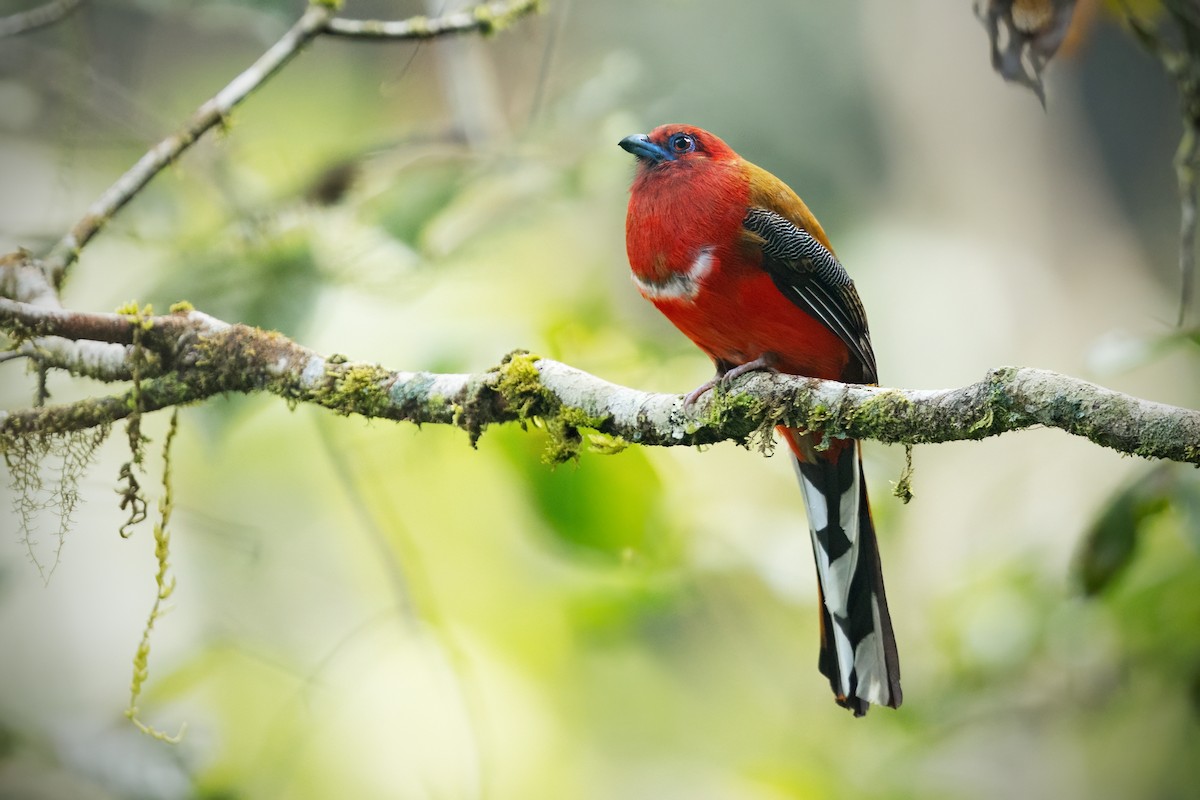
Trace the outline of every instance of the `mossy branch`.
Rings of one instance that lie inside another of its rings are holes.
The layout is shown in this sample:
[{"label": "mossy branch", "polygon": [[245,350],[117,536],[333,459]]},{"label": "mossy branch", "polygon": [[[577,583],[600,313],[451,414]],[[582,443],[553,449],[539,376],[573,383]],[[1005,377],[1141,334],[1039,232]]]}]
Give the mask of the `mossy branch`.
[{"label": "mossy branch", "polygon": [[[335,355],[323,356],[277,333],[224,322],[190,308],[137,321],[126,315],[47,310],[14,301],[0,301],[0,328],[13,332],[37,326],[38,335],[75,339],[98,332],[109,342],[133,341],[135,325],[141,327],[142,345],[160,355],[155,374],[140,380],[140,389],[61,405],[0,412],[0,438],[88,429],[141,413],[198,402],[226,392],[275,394],[291,404],[313,403],[346,415],[459,426],[475,440],[489,424],[513,422],[544,424],[552,437],[551,461],[569,459],[584,446],[580,428],[591,429],[613,441],[661,446],[760,441],[777,424],[794,425],[836,436],[909,444],[973,440],[1036,426],[1054,427],[1123,453],[1200,464],[1200,412],[1136,398],[1075,378],[1038,369],[1009,367],[991,370],[977,383],[957,389],[927,390],[859,386],[783,375],[753,374],[736,381],[726,393],[710,394],[685,413],[681,396],[649,393],[613,384],[561,363],[518,352],[487,373],[443,374],[397,371]],[[113,358],[135,358],[129,348],[112,348]],[[109,365],[114,373],[132,373],[132,363]]]}]

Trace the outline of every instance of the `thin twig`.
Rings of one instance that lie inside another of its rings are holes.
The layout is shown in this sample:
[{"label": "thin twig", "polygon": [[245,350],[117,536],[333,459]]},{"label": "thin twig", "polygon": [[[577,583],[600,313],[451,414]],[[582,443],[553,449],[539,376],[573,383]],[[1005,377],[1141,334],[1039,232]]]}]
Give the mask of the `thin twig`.
[{"label": "thin twig", "polygon": [[322,33],[360,38],[391,39],[415,39],[472,32],[491,33],[538,8],[540,0],[510,0],[482,4],[472,9],[431,19],[421,17],[393,22],[336,20],[333,3],[313,2],[291,28],[255,62],[213,97],[200,106],[184,126],[154,146],[92,204],[87,212],[49,252],[41,263],[52,286],[60,287],[70,267],[77,259],[82,248],[137,194],[159,173],[178,158],[204,134],[224,121],[236,106],[275,74],[310,42]]},{"label": "thin twig", "polygon": [[0,256],[0,298],[9,298],[20,302],[48,308],[61,308],[61,302],[58,294],[47,280],[40,263],[33,258],[29,252],[23,249]]},{"label": "thin twig", "polygon": [[296,55],[321,31],[334,14],[332,6],[315,3],[310,5],[298,21],[252,65],[238,76],[213,97],[200,106],[183,127],[157,144],[144,155],[88,208],[87,212],[51,250],[42,263],[49,279],[55,287],[60,286],[69,268],[77,259],[80,251],[104,225],[152,179],[191,146],[202,135],[225,120],[234,108]]},{"label": "thin twig", "polygon": [[[46,336],[54,336],[72,340],[84,340],[126,345],[133,344],[137,326],[125,315],[115,313],[83,312],[32,305],[0,297],[0,328],[25,339]],[[154,349],[173,344],[178,335],[194,325],[179,315],[155,316],[153,326],[144,338],[143,345]]]},{"label": "thin twig", "polygon": [[561,0],[555,7],[555,20],[547,27],[547,33],[529,112],[528,119],[531,124],[539,119],[548,90],[552,64],[556,55],[559,44],[566,28],[567,18],[570,11],[570,0]]},{"label": "thin twig", "polygon": [[1200,132],[1193,121],[1185,121],[1183,133],[1176,154],[1174,162],[1180,198],[1179,268],[1180,276],[1180,299],[1176,326],[1183,329],[1193,293],[1197,218],[1197,165],[1200,154]]},{"label": "thin twig", "polygon": [[1183,132],[1173,160],[1180,201],[1180,228],[1178,257],[1181,286],[1176,326],[1183,328],[1191,303],[1194,282],[1197,215],[1197,170],[1200,163],[1200,14],[1194,4],[1170,0],[1163,6],[1178,26],[1182,43],[1176,46],[1138,18],[1125,0],[1120,0],[1126,21],[1135,38],[1144,49],[1159,59],[1168,75],[1175,80],[1180,97]]},{"label": "thin twig", "polygon": [[381,40],[414,40],[435,38],[440,36],[470,33],[490,34],[518,19],[537,10],[541,0],[506,0],[486,3],[472,8],[432,18],[416,17],[404,20],[355,20],[338,17],[330,20],[325,32],[331,35],[349,38]]},{"label": "thin twig", "polygon": [[[127,381],[132,379],[132,346],[97,341],[75,340],[53,336],[46,336],[21,342],[16,349],[0,354],[0,363],[18,358],[30,358],[43,367],[64,372],[77,377],[86,377],[105,382]],[[143,354],[141,369],[144,376],[162,375],[164,360],[158,353],[146,350]]]},{"label": "thin twig", "polygon": [[0,38],[13,36],[56,23],[74,11],[82,4],[83,0],[52,0],[42,5],[20,12],[5,16],[0,18]]}]

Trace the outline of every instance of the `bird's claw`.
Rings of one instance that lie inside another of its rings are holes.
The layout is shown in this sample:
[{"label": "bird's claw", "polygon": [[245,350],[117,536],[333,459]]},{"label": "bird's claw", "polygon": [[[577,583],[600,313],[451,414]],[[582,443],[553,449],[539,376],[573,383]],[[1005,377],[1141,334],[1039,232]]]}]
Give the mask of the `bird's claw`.
[{"label": "bird's claw", "polygon": [[688,411],[692,408],[702,395],[713,389],[722,379],[721,375],[707,381],[694,389],[686,395],[683,400],[683,407],[684,411]]},{"label": "bird's claw", "polygon": [[762,356],[751,361],[740,364],[720,373],[685,395],[683,402],[683,410],[688,412],[701,396],[719,386],[723,387],[740,376],[753,371],[763,371],[776,372],[767,356]]}]

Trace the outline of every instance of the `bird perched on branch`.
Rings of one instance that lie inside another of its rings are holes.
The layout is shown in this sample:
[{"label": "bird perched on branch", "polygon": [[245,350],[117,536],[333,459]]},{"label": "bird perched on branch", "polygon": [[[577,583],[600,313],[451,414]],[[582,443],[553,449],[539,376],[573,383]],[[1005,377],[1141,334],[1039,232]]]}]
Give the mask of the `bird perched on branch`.
[{"label": "bird perched on branch", "polygon": [[[851,279],[837,259],[822,228],[802,200],[778,178],[739,157],[724,141],[700,128],[673,124],[620,140],[620,146],[638,158],[626,222],[627,254],[636,288],[714,361],[717,376],[686,396],[687,406],[719,382],[759,369],[857,383],[875,383],[878,377],[864,309]],[[782,427],[777,429],[790,448],[807,510],[821,594],[821,670],[829,679],[838,703],[863,716],[871,704],[898,707],[902,700],[897,653],[883,585],[878,549],[863,478],[858,441],[840,439],[825,441],[801,429]]]}]

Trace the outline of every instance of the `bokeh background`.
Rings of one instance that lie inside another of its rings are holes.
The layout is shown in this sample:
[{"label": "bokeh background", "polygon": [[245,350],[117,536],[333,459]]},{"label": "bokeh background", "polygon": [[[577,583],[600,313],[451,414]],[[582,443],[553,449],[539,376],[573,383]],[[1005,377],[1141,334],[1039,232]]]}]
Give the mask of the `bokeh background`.
[{"label": "bokeh background", "polygon": [[[139,734],[124,718],[132,660],[155,591],[152,531],[118,537],[117,469],[128,453],[120,430],[100,449],[48,584],[37,568],[54,564],[59,519],[40,514],[30,547],[7,509],[0,549],[0,798],[640,798],[706,800],[809,798],[1186,798],[1200,786],[1200,576],[1195,470],[1126,458],[1053,430],[916,449],[915,501],[903,506],[889,491],[903,468],[903,449],[866,444],[867,468],[904,673],[905,705],[857,720],[835,705],[818,670],[815,580],[802,507],[788,463],[727,444],[703,450],[632,448],[551,469],[541,463],[542,431],[493,427],[473,450],[461,430],[362,421],[265,397],[226,397],[183,412],[175,448],[172,565],[179,585],[155,631],[141,717],[168,732],[189,726],[175,747]],[[547,0],[545,12],[495,36],[416,45],[319,40],[152,185],[86,250],[65,291],[68,306],[109,311],[133,298],[161,310],[182,298],[222,318],[276,329],[315,349],[400,369],[481,372],[520,347],[641,389],[683,393],[711,375],[708,361],[639,298],[627,277],[622,223],[632,162],[615,141],[670,120],[704,125],[796,188],[822,220],[866,302],[884,383],[909,387],[963,386],[1000,364],[1048,367],[1165,403],[1200,405],[1195,338],[1175,331],[1177,207],[1171,157],[1180,132],[1176,93],[1161,69],[1102,8],[1080,0],[1080,29],[1047,74],[1048,107],[991,73],[986,35],[966,1]],[[122,171],[271,44],[303,9],[298,2],[115,0],[88,5],[57,26],[0,42],[0,251],[48,248]],[[1092,597],[1081,591],[1080,564],[1130,547],[1133,557]],[[19,363],[0,365],[0,400],[7,409],[29,404],[35,382]],[[350,0],[346,15],[398,18],[451,5]],[[146,485],[156,498],[165,415],[150,417]],[[112,389],[59,377],[49,387],[57,401]],[[49,500],[58,464],[44,464]]]}]

